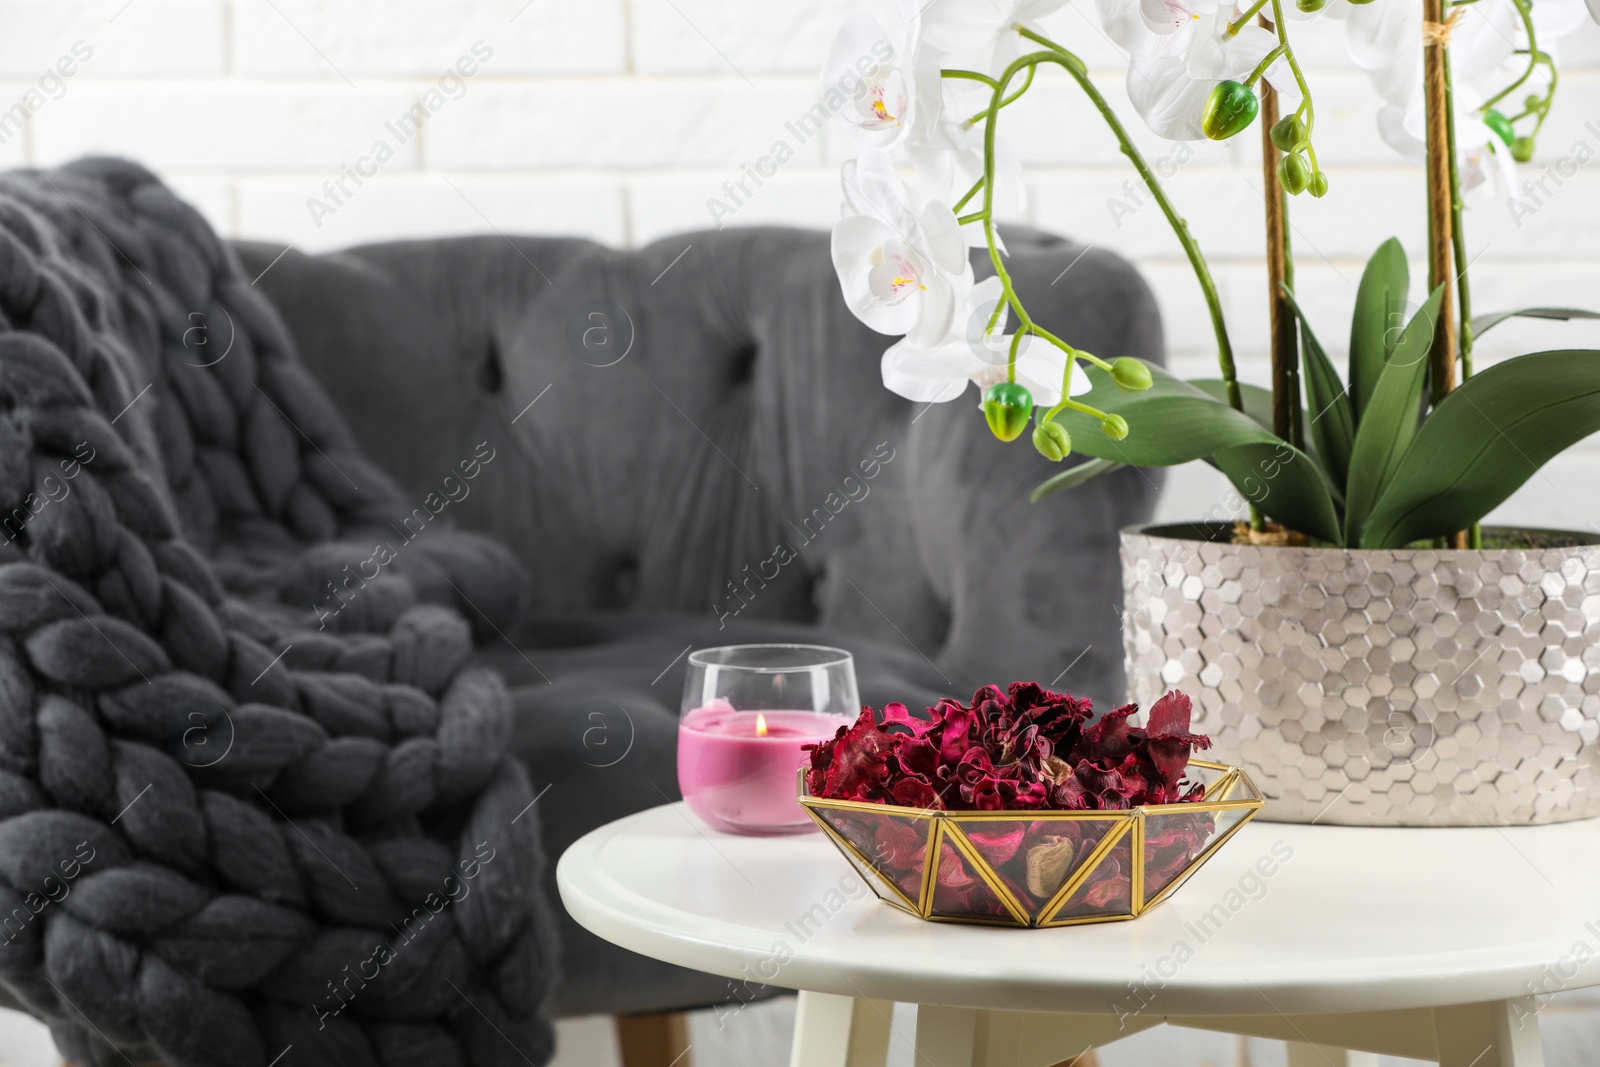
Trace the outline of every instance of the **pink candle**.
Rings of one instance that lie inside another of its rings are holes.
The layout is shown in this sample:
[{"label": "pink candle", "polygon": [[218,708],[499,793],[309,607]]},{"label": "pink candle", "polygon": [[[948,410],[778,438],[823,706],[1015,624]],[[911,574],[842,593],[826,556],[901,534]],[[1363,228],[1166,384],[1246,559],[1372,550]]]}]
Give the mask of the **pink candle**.
[{"label": "pink candle", "polygon": [[801,747],[831,738],[841,725],[850,725],[846,718],[809,711],[787,710],[740,712],[724,701],[715,700],[682,716],[678,738],[678,775],[681,792],[691,809],[712,828],[728,832],[753,834],[794,832],[812,825],[797,802],[797,771],[810,757]]}]

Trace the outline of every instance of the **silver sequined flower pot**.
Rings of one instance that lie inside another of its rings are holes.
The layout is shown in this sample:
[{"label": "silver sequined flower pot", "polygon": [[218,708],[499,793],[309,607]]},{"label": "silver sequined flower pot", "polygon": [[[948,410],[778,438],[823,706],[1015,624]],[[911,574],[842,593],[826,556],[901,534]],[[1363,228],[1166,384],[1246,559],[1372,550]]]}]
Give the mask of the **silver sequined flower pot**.
[{"label": "silver sequined flower pot", "polygon": [[1232,545],[1228,526],[1194,524],[1128,528],[1122,534],[1126,660],[1132,699],[1147,703],[1174,686],[1195,698],[1195,730],[1210,734],[1217,748],[1207,756],[1244,767],[1269,799],[1263,819],[1370,825],[1519,825],[1600,816],[1600,544],[1521,550],[1360,550]]}]

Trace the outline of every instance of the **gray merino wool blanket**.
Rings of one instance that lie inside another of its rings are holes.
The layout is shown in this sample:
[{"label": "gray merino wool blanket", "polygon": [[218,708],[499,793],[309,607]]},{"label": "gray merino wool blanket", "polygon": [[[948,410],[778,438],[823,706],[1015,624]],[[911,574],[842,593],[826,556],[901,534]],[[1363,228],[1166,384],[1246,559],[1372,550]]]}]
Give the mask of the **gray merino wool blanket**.
[{"label": "gray merino wool blanket", "polygon": [[[524,770],[508,755],[510,704],[501,679],[469,663],[475,635],[511,625],[526,588],[511,555],[484,539],[439,528],[412,545],[404,521],[420,508],[359,452],[329,401],[299,365],[284,325],[198,214],[143,168],[118,160],[86,160],[60,169],[0,174],[0,986],[18,1006],[47,1021],[63,1056],[76,1065],[166,1064],[178,1067],[334,1067],[528,1064],[549,1059],[553,1033],[539,1011],[552,983],[553,919],[537,888],[542,867],[537,810]],[[389,548],[376,574],[369,563],[378,544]]]}]

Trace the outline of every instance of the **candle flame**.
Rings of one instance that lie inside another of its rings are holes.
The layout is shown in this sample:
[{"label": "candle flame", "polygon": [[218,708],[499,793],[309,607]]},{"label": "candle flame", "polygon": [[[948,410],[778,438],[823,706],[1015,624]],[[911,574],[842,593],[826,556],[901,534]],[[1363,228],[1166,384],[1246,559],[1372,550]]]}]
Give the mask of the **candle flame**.
[{"label": "candle flame", "polygon": [[768,727],[764,715],[758,713],[756,728],[756,736],[768,736]]}]

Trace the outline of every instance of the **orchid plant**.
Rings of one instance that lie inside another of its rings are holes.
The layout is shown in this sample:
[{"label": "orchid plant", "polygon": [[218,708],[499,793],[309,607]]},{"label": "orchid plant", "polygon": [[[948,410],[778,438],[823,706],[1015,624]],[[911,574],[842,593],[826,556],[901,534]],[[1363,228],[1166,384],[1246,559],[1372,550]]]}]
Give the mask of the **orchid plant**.
[{"label": "orchid plant", "polygon": [[[1478,522],[1554,455],[1600,427],[1600,352],[1544,352],[1515,357],[1473,378],[1473,337],[1514,314],[1548,318],[1595,317],[1572,309],[1536,308],[1472,318],[1463,233],[1463,194],[1510,190],[1516,163],[1529,161],[1559,85],[1552,43],[1586,17],[1583,0],[1421,0],[1209,0],[1096,0],[1101,27],[1128,55],[1127,96],[1150,130],[1169,140],[1225,140],[1259,124],[1266,162],[1273,390],[1240,383],[1218,292],[1197,241],[1078,55],[1045,35],[1039,21],[1067,0],[890,0],[884,19],[858,12],[841,28],[823,77],[828,91],[855,89],[842,112],[860,148],[843,169],[844,211],[832,235],[832,256],[848,305],[868,327],[900,338],[881,357],[884,386],[916,402],[954,401],[976,382],[986,423],[1000,440],[1013,441],[1033,423],[1032,444],[1046,458],[1089,457],[1036,489],[1034,500],[1125,465],[1165,466],[1203,458],[1225,473],[1250,501],[1257,531],[1271,518],[1290,536],[1355,547],[1393,547],[1428,538],[1479,544]],[[1221,379],[1188,383],[1132,357],[1085,351],[1032,318],[1013,286],[995,214],[1021,202],[1021,170],[999,134],[1003,113],[1045,72],[1059,70],[1090,100],[1172,227],[1207,302]],[[1285,218],[1292,195],[1328,196],[1331,179],[1317,162],[1315,95],[1290,39],[1324,17],[1345,22],[1350,53],[1382,99],[1377,128],[1385,143],[1428,166],[1430,299],[1407,321],[1403,314],[1409,281],[1404,253],[1393,240],[1379,249],[1362,280],[1352,325],[1348,374],[1340,376],[1295,303]],[[967,249],[985,249],[994,275],[978,282]]]}]

